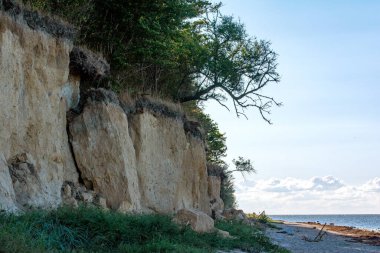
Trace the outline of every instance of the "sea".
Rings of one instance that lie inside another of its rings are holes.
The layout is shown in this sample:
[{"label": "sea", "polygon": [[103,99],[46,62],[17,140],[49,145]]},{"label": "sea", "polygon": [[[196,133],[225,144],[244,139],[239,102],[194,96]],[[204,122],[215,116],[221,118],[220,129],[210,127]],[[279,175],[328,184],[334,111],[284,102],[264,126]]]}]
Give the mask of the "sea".
[{"label": "sea", "polygon": [[345,215],[339,214],[341,215],[269,215],[272,219],[277,220],[292,222],[318,222],[322,224],[327,223],[327,224],[334,223],[334,225],[343,226],[349,226],[357,228],[378,231],[380,231],[380,214],[343,214]]}]

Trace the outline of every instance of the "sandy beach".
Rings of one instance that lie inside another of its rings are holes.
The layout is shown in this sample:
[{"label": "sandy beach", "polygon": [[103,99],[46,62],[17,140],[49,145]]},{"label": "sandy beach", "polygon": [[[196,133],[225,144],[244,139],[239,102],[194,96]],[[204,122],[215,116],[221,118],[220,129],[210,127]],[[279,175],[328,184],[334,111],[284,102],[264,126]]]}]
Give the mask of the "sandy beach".
[{"label": "sandy beach", "polygon": [[268,228],[266,231],[266,235],[271,238],[273,242],[295,253],[318,253],[322,252],[337,253],[348,253],[365,252],[380,253],[380,232],[363,230],[345,226],[340,226],[326,225],[323,230],[325,232],[320,240],[314,241],[318,234],[321,235],[320,231],[323,225],[318,223],[314,223],[310,222],[306,223],[299,223],[283,222],[274,225],[278,228]]}]

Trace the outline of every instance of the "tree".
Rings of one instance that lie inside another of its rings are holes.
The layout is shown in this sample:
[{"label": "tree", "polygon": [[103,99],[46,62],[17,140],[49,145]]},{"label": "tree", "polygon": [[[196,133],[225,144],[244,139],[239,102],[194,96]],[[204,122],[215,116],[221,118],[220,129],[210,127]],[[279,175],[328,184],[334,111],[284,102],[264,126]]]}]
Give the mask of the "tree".
[{"label": "tree", "polygon": [[281,105],[272,98],[263,93],[263,89],[269,84],[279,82],[279,76],[277,72],[277,54],[270,48],[270,42],[249,37],[243,24],[229,16],[221,15],[220,10],[221,4],[212,5],[208,0],[79,0],[23,0],[23,2],[48,12],[61,16],[78,27],[79,35],[77,43],[102,52],[111,65],[111,79],[106,85],[137,92],[147,92],[182,102],[195,101],[215,100],[225,107],[227,98],[231,99],[237,116],[244,115],[245,110],[250,107],[256,107],[264,119],[269,122],[267,115],[273,105]]},{"label": "tree", "polygon": [[235,169],[230,171],[233,172],[241,172],[242,174],[246,173],[250,174],[251,173],[256,173],[256,171],[251,163],[250,159],[246,159],[240,156],[239,156],[237,160],[233,159],[233,161],[232,161],[235,166]]},{"label": "tree", "polygon": [[196,62],[192,57],[195,48],[198,37],[191,28],[193,21],[198,19],[206,10],[210,3],[206,0],[101,0],[23,0],[24,3],[41,10],[60,16],[78,27],[79,34],[76,43],[90,48],[96,51],[100,51],[111,65],[111,76],[108,85],[132,91],[153,93],[163,97],[173,98],[180,84],[189,85],[192,80],[183,77],[182,73],[189,73],[189,62]]},{"label": "tree", "polygon": [[221,197],[225,204],[225,207],[228,208],[236,207],[236,198],[234,194],[235,192],[234,181],[233,172],[241,172],[244,176],[244,173],[255,173],[255,170],[252,165],[250,160],[248,159],[244,159],[243,157],[239,157],[237,160],[233,159],[233,164],[235,165],[235,169],[231,170],[228,166],[224,166],[221,168],[223,171],[223,175],[221,187]]},{"label": "tree", "polygon": [[222,15],[219,10],[220,3],[207,12],[202,22],[198,22],[197,28],[202,37],[200,42],[204,49],[198,59],[202,59],[197,65],[193,75],[194,81],[194,88],[181,94],[179,100],[183,102],[195,100],[202,101],[213,99],[228,109],[225,103],[228,97],[232,100],[236,114],[245,116],[244,112],[246,108],[253,107],[258,109],[263,119],[270,123],[270,120],[266,117],[270,112],[271,105],[281,106],[275,99],[262,93],[264,87],[272,83],[277,83],[280,79],[277,70],[277,55],[270,47],[270,42],[249,37],[243,24],[229,16]]},{"label": "tree", "polygon": [[205,134],[204,138],[206,145],[206,154],[207,162],[214,165],[222,166],[226,165],[222,158],[226,157],[227,148],[226,143],[226,138],[225,133],[222,133],[219,128],[217,123],[211,119],[210,115],[204,113],[203,110],[193,103],[192,106],[188,104],[186,108],[188,112],[188,114],[195,118],[201,125],[204,130]]},{"label": "tree", "polygon": [[228,167],[223,167],[223,168],[225,175],[221,182],[221,198],[223,201],[226,209],[231,208],[236,208],[237,205],[236,200],[235,193],[234,178],[232,174],[228,169]]}]

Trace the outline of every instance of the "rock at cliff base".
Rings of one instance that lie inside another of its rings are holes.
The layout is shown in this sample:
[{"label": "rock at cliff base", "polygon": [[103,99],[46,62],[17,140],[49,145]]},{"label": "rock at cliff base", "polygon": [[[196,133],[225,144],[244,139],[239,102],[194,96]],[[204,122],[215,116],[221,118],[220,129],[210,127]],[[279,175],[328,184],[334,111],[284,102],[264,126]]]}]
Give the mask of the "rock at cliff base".
[{"label": "rock at cliff base", "polygon": [[43,205],[44,199],[43,195],[40,195],[43,191],[40,178],[37,173],[36,163],[34,159],[30,154],[26,153],[22,153],[12,157],[9,161],[9,167],[16,199],[17,203],[25,207],[36,206]]},{"label": "rock at cliff base", "polygon": [[221,237],[226,238],[230,238],[232,239],[236,237],[231,236],[229,232],[227,231],[222,230],[215,228],[216,233]]},{"label": "rock at cliff base", "polygon": [[225,219],[229,220],[233,220],[242,221],[248,220],[246,215],[243,210],[239,210],[234,208],[230,208],[223,211],[222,216],[226,218]]},{"label": "rock at cliff base", "polygon": [[136,211],[133,207],[133,205],[128,201],[123,201],[120,205],[118,209],[117,210],[118,212],[125,213],[129,213],[135,211]]},{"label": "rock at cliff base", "polygon": [[210,232],[214,231],[214,221],[211,217],[204,213],[200,211],[193,209],[180,209],[176,214],[173,220],[175,222],[182,225],[190,225],[193,230],[200,233]]},{"label": "rock at cliff base", "polygon": [[104,198],[105,197],[97,196],[94,201],[93,203],[97,206],[105,210],[108,210],[107,203],[106,204],[106,199]]},{"label": "rock at cliff base", "polygon": [[217,176],[208,176],[208,192],[210,200],[210,206],[213,214],[213,218],[216,218],[216,215],[221,213],[224,209],[224,203],[220,196],[221,184],[221,178]]},{"label": "rock at cliff base", "polygon": [[9,171],[9,169],[5,160],[4,155],[0,153],[0,210],[3,210],[9,212],[16,212],[18,209],[15,204],[15,193],[13,187],[12,180]]}]

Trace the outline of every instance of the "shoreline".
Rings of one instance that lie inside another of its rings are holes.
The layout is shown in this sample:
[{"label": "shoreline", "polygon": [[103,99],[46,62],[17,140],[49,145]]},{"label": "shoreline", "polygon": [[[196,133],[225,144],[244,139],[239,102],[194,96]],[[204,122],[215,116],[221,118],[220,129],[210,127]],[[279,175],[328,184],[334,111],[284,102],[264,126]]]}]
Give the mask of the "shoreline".
[{"label": "shoreline", "polygon": [[321,230],[324,225],[323,230],[330,233],[347,237],[351,238],[353,241],[363,243],[374,246],[380,246],[380,231],[371,230],[365,229],[361,229],[353,227],[347,226],[330,225],[328,224],[325,225],[317,222],[290,222],[282,221],[285,225],[290,225],[294,224],[314,229]]},{"label": "shoreline", "polygon": [[271,224],[274,226],[268,226],[265,233],[274,243],[287,249],[294,253],[319,253],[323,252],[328,253],[380,253],[380,233],[376,232],[353,228],[346,226],[338,226],[326,225],[321,233],[322,224],[313,222],[292,222],[282,221],[277,223],[275,222]]}]

